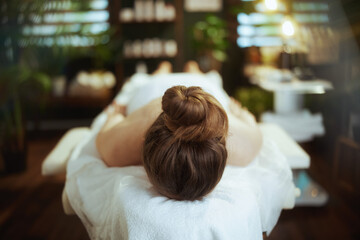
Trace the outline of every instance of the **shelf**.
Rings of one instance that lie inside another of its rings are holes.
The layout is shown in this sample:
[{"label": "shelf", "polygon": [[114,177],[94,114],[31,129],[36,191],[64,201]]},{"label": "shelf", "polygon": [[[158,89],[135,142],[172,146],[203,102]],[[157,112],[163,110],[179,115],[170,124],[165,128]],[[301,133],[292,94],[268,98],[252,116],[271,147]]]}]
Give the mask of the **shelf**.
[{"label": "shelf", "polygon": [[162,24],[175,23],[176,19],[172,20],[168,20],[160,21],[123,21],[119,20],[120,24],[130,24],[128,25],[132,24],[136,25],[145,24]]},{"label": "shelf", "polygon": [[[123,61],[116,66],[117,79],[121,81],[117,86],[121,86],[124,80],[136,72],[136,66],[138,61],[144,61],[149,72],[154,71],[161,60],[171,61],[175,71],[180,71],[184,65],[183,52],[178,50],[183,49],[184,41],[183,16],[183,0],[176,0],[164,1],[163,5],[154,6],[157,1],[153,1],[154,5],[149,7],[145,4],[136,5],[134,1],[128,1],[123,0],[119,1],[110,1],[109,5],[111,24],[116,31],[116,37],[120,39],[123,43]],[[142,54],[142,50],[144,45],[148,46],[149,53],[153,51],[158,54]],[[136,15],[140,12],[139,7],[147,11],[142,15]],[[164,11],[158,11],[157,7],[163,10]],[[149,41],[155,41],[150,44]]]},{"label": "shelf", "polygon": [[162,59],[173,59],[177,57],[175,56],[158,56],[156,57],[126,57],[123,59],[130,60],[147,60]]}]

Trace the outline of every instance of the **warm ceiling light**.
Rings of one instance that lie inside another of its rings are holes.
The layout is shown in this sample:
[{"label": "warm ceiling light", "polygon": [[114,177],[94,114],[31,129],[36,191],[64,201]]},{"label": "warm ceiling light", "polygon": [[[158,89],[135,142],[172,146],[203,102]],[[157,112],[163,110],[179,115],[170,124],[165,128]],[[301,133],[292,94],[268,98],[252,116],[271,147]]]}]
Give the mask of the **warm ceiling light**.
[{"label": "warm ceiling light", "polygon": [[277,0],[264,0],[265,7],[269,10],[273,11],[277,9],[278,5],[278,4]]},{"label": "warm ceiling light", "polygon": [[295,30],[294,23],[290,20],[289,19],[285,20],[282,24],[282,32],[285,36],[290,37],[294,35],[295,34]]}]

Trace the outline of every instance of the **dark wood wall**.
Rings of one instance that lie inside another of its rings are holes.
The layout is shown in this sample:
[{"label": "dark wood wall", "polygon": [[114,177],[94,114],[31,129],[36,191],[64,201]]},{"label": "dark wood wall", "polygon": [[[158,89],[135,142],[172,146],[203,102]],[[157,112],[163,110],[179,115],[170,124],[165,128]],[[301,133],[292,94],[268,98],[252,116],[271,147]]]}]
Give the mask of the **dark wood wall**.
[{"label": "dark wood wall", "polygon": [[354,124],[354,118],[360,115],[360,53],[359,49],[360,45],[360,1],[356,0],[329,0],[330,6],[330,19],[332,28],[338,33],[339,41],[339,54],[338,61],[334,63],[326,65],[312,66],[317,76],[324,78],[332,82],[334,86],[334,90],[330,91],[323,95],[319,95],[309,96],[307,100],[310,108],[314,111],[318,111],[322,113],[326,132],[325,136],[320,138],[316,139],[314,143],[324,157],[326,169],[323,170],[324,174],[332,183],[338,194],[360,212],[357,202],[360,202],[360,140],[358,137],[360,133],[359,125]]}]

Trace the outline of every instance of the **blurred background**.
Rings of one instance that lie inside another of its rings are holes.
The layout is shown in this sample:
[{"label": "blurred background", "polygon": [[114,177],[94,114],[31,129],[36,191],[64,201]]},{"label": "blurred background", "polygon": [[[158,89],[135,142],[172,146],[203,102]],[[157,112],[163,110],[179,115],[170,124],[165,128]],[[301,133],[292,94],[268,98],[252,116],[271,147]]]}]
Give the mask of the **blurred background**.
[{"label": "blurred background", "polygon": [[93,118],[107,105],[130,77],[136,73],[152,73],[161,61],[171,61],[174,72],[181,72],[186,61],[195,59],[204,73],[215,69],[222,76],[225,90],[253,112],[259,121],[279,124],[311,157],[310,167],[301,164],[294,169],[295,183],[304,192],[294,209],[283,211],[278,224],[268,239],[360,239],[360,54],[360,2],[356,0],[116,0],[77,1],[73,0],[1,0],[0,6],[0,239],[89,239],[86,232],[77,216],[67,216],[62,212],[61,193],[65,179],[63,175],[48,177],[41,176],[41,163],[66,131],[74,127],[89,126]]}]

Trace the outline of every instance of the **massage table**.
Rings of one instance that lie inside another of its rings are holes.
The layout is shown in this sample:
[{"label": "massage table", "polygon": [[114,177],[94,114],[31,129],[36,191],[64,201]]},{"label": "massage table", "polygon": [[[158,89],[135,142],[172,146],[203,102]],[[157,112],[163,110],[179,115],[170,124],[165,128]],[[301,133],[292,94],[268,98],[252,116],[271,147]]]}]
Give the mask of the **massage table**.
[{"label": "massage table", "polygon": [[[57,144],[44,160],[42,164],[42,176],[51,176],[61,174],[65,174],[66,172],[67,163],[70,157],[72,152],[79,142],[87,136],[90,131],[90,127],[79,127],[68,130],[61,138]],[[310,159],[308,154],[292,139],[291,139],[287,133],[278,126],[274,124],[260,123],[259,126],[264,136],[267,136],[272,138],[286,158],[289,164],[292,169],[303,169],[308,167],[310,163]],[[65,214],[70,215],[76,214],[71,205],[66,192],[64,188],[62,195],[62,203]],[[285,209],[290,209],[294,207],[294,202],[289,202],[287,206],[284,206]],[[301,193],[297,188],[294,194],[298,197]]]},{"label": "massage table", "polygon": [[[105,166],[96,150],[94,139],[101,125],[96,126],[97,119],[91,127],[83,127],[70,129],[60,140],[44,161],[42,165],[42,175],[47,176],[57,174],[67,174],[66,184],[62,196],[63,207],[66,214],[77,214],[85,226],[91,238],[158,239],[232,239],[236,236],[241,236],[245,239],[262,239],[262,232],[269,234],[275,225],[282,209],[292,209],[295,204],[295,197],[300,194],[292,182],[292,176],[290,168],[295,169],[309,167],[310,158],[298,144],[288,136],[278,125],[259,123],[264,139],[263,148],[254,161],[244,168],[230,166],[226,166],[222,179],[214,190],[202,200],[193,202],[170,200],[154,191],[148,179],[142,166],[133,166],[122,168],[110,168]],[[100,115],[99,122],[104,122]]]},{"label": "massage table", "polygon": [[[90,129],[89,127],[78,127],[70,129],[66,132],[45,159],[42,164],[42,175],[49,176],[66,173],[66,165],[72,151],[77,144],[89,133]],[[278,125],[270,123],[259,123],[261,131],[264,135],[272,138],[286,158],[292,170],[293,169],[307,169],[310,165],[310,156],[302,149],[300,145],[296,142],[281,128]]]}]

